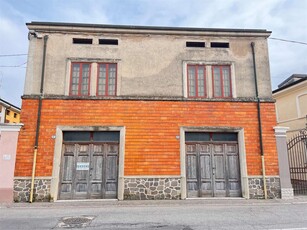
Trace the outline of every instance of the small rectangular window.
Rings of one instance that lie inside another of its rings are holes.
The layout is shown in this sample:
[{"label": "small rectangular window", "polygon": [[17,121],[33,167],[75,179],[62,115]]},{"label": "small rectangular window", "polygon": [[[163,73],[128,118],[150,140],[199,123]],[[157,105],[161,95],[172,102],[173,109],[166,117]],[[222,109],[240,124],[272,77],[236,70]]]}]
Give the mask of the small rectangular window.
[{"label": "small rectangular window", "polygon": [[120,134],[118,131],[99,131],[97,132],[93,132],[93,141],[100,142],[119,142]]},{"label": "small rectangular window", "polygon": [[237,134],[235,133],[212,133],[212,141],[237,141]]},{"label": "small rectangular window", "polygon": [[210,141],[210,135],[209,133],[199,132],[186,132],[185,135],[185,141],[193,142],[204,141]]},{"label": "small rectangular window", "polygon": [[14,118],[17,118],[17,114],[15,112],[14,114]]},{"label": "small rectangular window", "polygon": [[102,45],[118,45],[118,40],[116,39],[99,39],[99,44]]},{"label": "small rectangular window", "polygon": [[90,132],[84,131],[68,131],[63,133],[63,141],[71,141],[80,142],[84,141],[82,142],[87,142],[91,140],[91,136]]},{"label": "small rectangular window", "polygon": [[94,39],[80,38],[73,38],[73,44],[92,44],[93,40]]},{"label": "small rectangular window", "polygon": [[8,110],[6,110],[6,115],[10,115],[10,111]]},{"label": "small rectangular window", "polygon": [[203,48],[205,47],[205,42],[197,42],[187,41],[186,43],[186,47],[190,47]]},{"label": "small rectangular window", "polygon": [[210,44],[211,48],[229,48],[229,43],[227,42],[211,42]]}]

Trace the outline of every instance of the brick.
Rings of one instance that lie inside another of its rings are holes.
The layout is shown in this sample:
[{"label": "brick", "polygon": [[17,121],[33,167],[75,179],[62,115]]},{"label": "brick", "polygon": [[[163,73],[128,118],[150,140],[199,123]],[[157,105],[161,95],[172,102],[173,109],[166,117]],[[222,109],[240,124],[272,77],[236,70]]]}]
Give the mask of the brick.
[{"label": "brick", "polygon": [[[36,176],[51,176],[55,141],[51,136],[55,134],[57,125],[80,126],[126,126],[125,159],[125,175],[129,176],[138,175],[180,175],[180,141],[175,138],[180,135],[180,126],[211,126],[218,127],[222,126],[241,127],[245,129],[245,144],[248,175],[261,175],[261,161],[258,130],[257,109],[256,103],[221,102],[187,102],[165,101],[140,101],[100,100],[53,100],[49,99],[43,101]],[[15,176],[31,176],[36,123],[37,111],[37,100],[23,99],[22,105],[21,122],[26,125],[20,130],[17,153]],[[264,148],[267,171],[270,175],[278,175],[278,164],[274,132],[273,127],[276,123],[274,103],[262,103],[261,108]]]}]

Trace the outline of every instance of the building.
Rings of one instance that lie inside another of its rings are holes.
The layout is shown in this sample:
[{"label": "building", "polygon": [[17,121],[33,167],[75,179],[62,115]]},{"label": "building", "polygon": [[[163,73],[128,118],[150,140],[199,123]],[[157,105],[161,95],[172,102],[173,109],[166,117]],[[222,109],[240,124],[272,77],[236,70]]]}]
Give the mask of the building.
[{"label": "building", "polygon": [[306,128],[307,122],[306,118],[307,114],[307,74],[293,74],[279,85],[277,89],[273,91],[273,97],[276,101],[276,107],[277,121],[278,125],[282,126],[289,127],[288,134],[288,139],[301,130]]},{"label": "building", "polygon": [[276,123],[275,109],[271,89],[267,40],[271,32],[266,30],[250,29],[216,29],[80,24],[70,23],[32,22],[27,24],[29,31],[29,51],[24,94],[22,98],[22,116],[21,121],[24,125],[19,136],[15,175],[15,201],[35,200],[98,199],[183,199],[197,197],[243,197],[247,198],[280,197],[280,186],[276,145],[273,127]]},{"label": "building", "polygon": [[20,108],[0,98],[0,123],[19,123],[20,121]]}]

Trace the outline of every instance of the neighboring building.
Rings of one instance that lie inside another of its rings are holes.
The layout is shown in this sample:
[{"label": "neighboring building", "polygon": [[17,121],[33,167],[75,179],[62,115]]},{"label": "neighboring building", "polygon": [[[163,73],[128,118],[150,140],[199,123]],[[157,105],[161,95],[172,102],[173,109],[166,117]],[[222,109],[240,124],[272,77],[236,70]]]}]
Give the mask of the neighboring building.
[{"label": "neighboring building", "polygon": [[277,122],[279,126],[289,127],[288,138],[292,137],[295,134],[299,131],[306,128],[306,124],[307,122],[306,118],[307,114],[307,74],[293,74],[278,86],[278,89],[273,91],[273,97],[276,101],[275,105],[276,105]]},{"label": "neighboring building", "polygon": [[0,123],[19,123],[20,121],[20,108],[16,106],[15,106],[8,102],[2,99],[0,99]]},{"label": "neighboring building", "polygon": [[[280,197],[280,188],[276,144],[273,127],[276,123],[275,109],[271,91],[267,42],[271,31],[252,29],[217,29],[104,25],[64,23],[32,22],[27,24],[29,31],[29,51],[24,94],[22,98],[22,114],[21,121],[24,125],[20,133],[17,154],[15,176],[15,200],[24,201],[29,199],[33,159],[36,153],[34,200],[83,199],[183,199],[195,197],[233,197],[264,198],[262,160],[265,159],[267,189],[269,198]],[[254,66],[258,77],[258,88],[262,121],[262,142],[264,158],[261,154]],[[253,57],[252,46],[255,51]]]}]

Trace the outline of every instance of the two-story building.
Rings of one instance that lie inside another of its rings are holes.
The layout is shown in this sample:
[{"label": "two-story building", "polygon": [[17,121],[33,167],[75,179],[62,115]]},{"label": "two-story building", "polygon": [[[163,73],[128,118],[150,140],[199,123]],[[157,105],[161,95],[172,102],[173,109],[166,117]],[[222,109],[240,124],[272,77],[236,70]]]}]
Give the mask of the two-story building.
[{"label": "two-story building", "polygon": [[271,31],[255,29],[221,29],[132,26],[39,22],[26,23],[29,30],[29,51],[24,94],[22,98],[22,114],[21,121],[24,125],[19,136],[15,175],[15,200],[27,201],[32,196],[35,200],[98,199],[183,199],[197,197],[229,197],[262,198],[266,195],[270,198],[280,197],[280,189],[277,152],[273,127],[276,123],[274,100],[272,100],[267,41]]},{"label": "two-story building", "polygon": [[278,88],[273,91],[273,97],[276,101],[275,105],[276,107],[277,120],[277,124],[281,126],[290,127],[287,133],[288,139],[289,139],[297,134],[301,130],[306,128],[307,104],[307,74],[293,74],[285,80],[280,84],[279,83]]},{"label": "two-story building", "polygon": [[19,123],[20,121],[20,108],[0,98],[0,123]]}]

